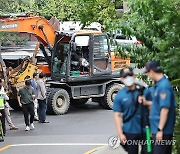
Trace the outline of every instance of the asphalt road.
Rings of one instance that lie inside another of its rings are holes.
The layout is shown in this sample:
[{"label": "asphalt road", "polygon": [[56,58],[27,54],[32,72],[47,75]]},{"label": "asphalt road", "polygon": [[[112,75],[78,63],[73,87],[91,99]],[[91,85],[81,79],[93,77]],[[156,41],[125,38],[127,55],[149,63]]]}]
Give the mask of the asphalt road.
[{"label": "asphalt road", "polygon": [[34,122],[35,130],[31,130],[27,132],[24,130],[25,126],[23,116],[21,112],[11,110],[11,116],[13,121],[15,125],[19,127],[19,130],[15,131],[10,131],[7,125],[7,131],[5,139],[5,142],[0,142],[0,153],[3,154],[50,154],[81,154],[86,152],[94,148],[99,147],[103,145],[108,145],[108,140],[111,136],[116,135],[116,131],[114,123],[113,114],[112,110],[107,110],[103,109],[96,103],[92,102],[88,102],[87,104],[80,107],[71,106],[67,114],[60,116],[52,115],[48,115],[47,120],[51,123],[47,124],[41,124],[37,122]]}]

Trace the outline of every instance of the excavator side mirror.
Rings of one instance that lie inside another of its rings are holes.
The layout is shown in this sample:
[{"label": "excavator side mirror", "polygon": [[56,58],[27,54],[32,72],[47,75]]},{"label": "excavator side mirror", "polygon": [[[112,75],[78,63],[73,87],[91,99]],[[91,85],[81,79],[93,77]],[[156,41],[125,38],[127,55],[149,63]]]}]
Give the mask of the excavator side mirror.
[{"label": "excavator side mirror", "polygon": [[75,42],[71,42],[71,49],[74,53],[76,50],[76,43]]}]

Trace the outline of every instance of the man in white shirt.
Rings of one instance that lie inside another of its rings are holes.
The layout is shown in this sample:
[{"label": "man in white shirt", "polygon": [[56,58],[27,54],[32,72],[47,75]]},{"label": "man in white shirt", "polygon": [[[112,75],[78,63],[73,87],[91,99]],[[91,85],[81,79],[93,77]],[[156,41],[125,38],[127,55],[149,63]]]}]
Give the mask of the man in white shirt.
[{"label": "man in white shirt", "polygon": [[39,122],[42,123],[48,123],[50,122],[46,121],[46,110],[47,106],[46,101],[46,89],[45,84],[43,80],[44,79],[44,75],[45,74],[41,73],[39,75],[39,80],[37,80],[37,98],[39,106],[38,114],[39,118]]}]

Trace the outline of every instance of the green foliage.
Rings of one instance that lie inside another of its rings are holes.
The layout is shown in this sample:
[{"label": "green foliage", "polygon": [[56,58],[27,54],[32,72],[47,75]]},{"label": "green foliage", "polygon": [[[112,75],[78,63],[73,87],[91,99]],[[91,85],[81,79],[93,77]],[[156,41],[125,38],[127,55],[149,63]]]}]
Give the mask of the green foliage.
[{"label": "green foliage", "polygon": [[179,154],[180,152],[180,79],[178,79],[171,81],[171,82],[174,87],[176,91],[176,101],[178,106],[177,109],[176,114],[177,112],[176,118],[175,129],[175,133],[174,133],[175,135],[174,140],[176,140],[176,143],[173,147],[174,154]]},{"label": "green foliage", "polygon": [[116,12],[114,4],[109,0],[0,0],[1,5],[0,8],[0,14],[7,13],[12,13],[31,12],[38,13],[48,19],[52,17],[56,17],[62,21],[69,20],[77,21],[81,21],[84,25],[89,24],[92,22],[104,21],[104,19],[108,19],[110,20],[116,18]]},{"label": "green foliage", "polygon": [[176,113],[177,113],[176,118],[175,128],[174,137],[175,135],[174,139],[176,142],[174,146],[173,147],[173,153],[175,154],[179,154],[180,152],[180,95],[179,95],[176,100],[177,100],[178,107]]},{"label": "green foliage", "polygon": [[[179,47],[180,39],[180,12],[179,8],[180,4],[180,1],[172,0],[127,0],[129,4],[131,10],[130,14],[125,14],[122,18],[117,20],[113,22],[106,22],[107,28],[113,31],[121,32],[128,36],[136,36],[138,40],[140,40],[143,44],[141,48],[139,47],[128,48],[129,54],[132,61],[137,63],[139,67],[144,65],[147,61],[153,59],[160,60],[166,74],[172,79],[176,79],[180,76],[180,72],[177,67],[180,65],[180,45]],[[123,52],[124,51],[118,51]]]},{"label": "green foliage", "polygon": [[179,88],[180,90],[180,79],[176,79],[176,80],[171,81],[172,84],[175,88],[175,86]]},{"label": "green foliage", "polygon": [[16,45],[24,45],[29,39],[30,38],[22,37],[18,37],[18,34],[20,33],[13,33],[1,32],[0,35],[0,41],[2,46],[7,46],[11,44]]},{"label": "green foliage", "polygon": [[[30,12],[30,8],[31,8],[33,4],[33,0],[0,0],[0,15],[15,13],[17,14],[19,13],[26,12]],[[18,33],[2,33],[1,31],[0,36],[0,41],[2,46],[4,46],[14,43],[14,45],[22,45],[28,41],[30,39],[26,38],[18,37]]]},{"label": "green foliage", "polygon": [[1,3],[0,10],[0,14],[4,14],[15,13],[30,12],[31,10],[31,8],[34,2],[34,0],[0,0],[0,5]]},{"label": "green foliage", "polygon": [[116,17],[116,12],[114,6],[114,5],[111,1],[107,0],[34,0],[33,10],[38,10],[39,13],[49,19],[51,16],[56,17],[62,21],[71,20],[76,21],[80,21],[84,24],[83,25],[91,24],[89,23],[94,22],[102,21],[105,19],[112,19]]},{"label": "green foliage", "polygon": [[50,19],[52,17],[56,17],[62,21],[69,20],[75,20],[77,19],[77,15],[76,11],[77,3],[76,5],[75,1],[71,0],[45,0],[39,5],[38,6],[39,1],[37,0],[36,0],[34,6],[36,6],[38,11],[40,12],[40,14],[48,19]]},{"label": "green foliage", "polygon": [[77,17],[83,24],[84,25],[89,24],[93,22],[102,22],[106,19],[107,20],[111,20],[116,18],[116,12],[114,4],[111,1],[107,0],[76,0],[77,5]]},{"label": "green foliage", "polygon": [[[104,19],[112,20],[116,17],[116,13],[114,5],[111,1],[107,0],[0,0],[1,5],[0,8],[0,15],[3,14],[8,14],[13,13],[18,14],[16,13],[32,12],[39,15],[43,16],[48,19],[52,17],[56,17],[57,18],[61,20],[59,21],[66,21],[70,20],[77,21],[81,21],[84,26],[89,24],[92,22],[100,22],[104,21]],[[21,41],[17,36],[16,39],[8,38],[15,41],[19,40],[17,41],[20,43]]]}]

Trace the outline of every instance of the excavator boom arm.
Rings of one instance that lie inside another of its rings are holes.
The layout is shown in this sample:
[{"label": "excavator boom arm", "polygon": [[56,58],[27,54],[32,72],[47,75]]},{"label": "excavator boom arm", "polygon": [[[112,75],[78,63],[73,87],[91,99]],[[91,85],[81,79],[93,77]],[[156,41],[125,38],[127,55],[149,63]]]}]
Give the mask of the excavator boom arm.
[{"label": "excavator boom arm", "polygon": [[0,32],[24,32],[34,34],[37,38],[44,46],[48,46],[52,47],[54,45],[55,35],[55,31],[54,29],[46,19],[42,17],[36,16],[28,16],[26,17],[16,17],[12,18],[8,17],[0,17]]}]

